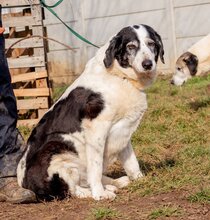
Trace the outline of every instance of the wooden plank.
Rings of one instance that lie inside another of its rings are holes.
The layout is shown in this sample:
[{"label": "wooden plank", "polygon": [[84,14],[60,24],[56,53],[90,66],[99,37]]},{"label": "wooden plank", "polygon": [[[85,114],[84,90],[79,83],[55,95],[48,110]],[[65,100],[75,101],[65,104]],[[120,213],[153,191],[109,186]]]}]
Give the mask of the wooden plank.
[{"label": "wooden plank", "polygon": [[41,25],[42,23],[43,22],[39,19],[35,17],[31,16],[24,16],[16,17],[10,16],[6,14],[7,15],[2,16],[2,18],[3,26],[8,27],[21,27],[30,26]]},{"label": "wooden plank", "polygon": [[18,126],[23,126],[32,127],[38,123],[40,119],[27,119],[23,120],[18,120],[17,125]]},{"label": "wooden plank", "polygon": [[22,109],[26,110],[27,109],[44,109],[48,108],[48,98],[46,97],[39,97],[37,98],[29,99],[25,99],[17,100],[17,108],[18,110]]},{"label": "wooden plank", "polygon": [[[24,41],[19,42],[12,47],[13,48],[34,48],[43,47],[43,40],[37,37],[38,38],[31,38],[22,40]],[[7,38],[5,42],[5,48],[7,49],[13,44],[22,39],[24,38]]]},{"label": "wooden plank", "polygon": [[8,7],[23,6],[27,6],[31,4],[29,3],[35,4],[39,4],[39,0],[31,0],[33,1],[25,0],[1,0],[1,3],[2,7]]},{"label": "wooden plank", "polygon": [[48,107],[45,109],[38,109],[38,113],[40,114],[38,114],[38,118],[42,118],[47,111],[48,111]]},{"label": "wooden plank", "polygon": [[31,57],[33,56],[29,57],[21,57],[14,59],[12,58],[8,58],[9,69],[10,68],[17,68],[34,67],[40,67],[45,66],[45,60],[44,56],[40,56],[34,57],[35,56]]},{"label": "wooden plank", "polygon": [[[34,5],[32,8],[32,16],[36,17],[41,20],[42,20],[42,10],[40,6],[41,5]],[[43,36],[44,35],[43,30],[43,26],[34,26],[33,25],[32,30],[33,35],[39,35]],[[41,79],[36,80],[36,87],[39,88],[46,88],[48,87],[47,83],[47,79],[45,78]],[[44,56],[44,50],[40,48],[34,48],[34,55],[37,56]],[[38,109],[38,118],[41,118],[47,110],[48,109]],[[37,71],[41,71],[45,69],[45,67],[36,67],[35,70]]]},{"label": "wooden plank", "polygon": [[14,75],[12,77],[12,83],[27,81],[38,79],[47,77],[47,73],[46,71],[42,71],[40,72],[31,72],[22,74]]},{"label": "wooden plank", "polygon": [[16,97],[30,96],[32,97],[45,96],[49,96],[49,88],[30,88],[28,89],[14,89],[14,93]]}]

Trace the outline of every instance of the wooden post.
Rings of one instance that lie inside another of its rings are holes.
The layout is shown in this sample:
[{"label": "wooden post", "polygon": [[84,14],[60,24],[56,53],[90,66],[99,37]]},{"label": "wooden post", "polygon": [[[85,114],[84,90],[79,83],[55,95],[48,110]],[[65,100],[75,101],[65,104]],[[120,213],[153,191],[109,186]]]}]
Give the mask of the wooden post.
[{"label": "wooden post", "polygon": [[168,39],[172,39],[170,41],[170,46],[172,50],[170,53],[170,66],[173,72],[175,64],[175,61],[177,57],[177,52],[176,35],[175,19],[174,10],[174,4],[173,0],[169,0],[168,2],[167,0],[167,6],[166,8],[169,14],[168,16],[169,22],[169,27],[172,27],[168,29]]},{"label": "wooden post", "polygon": [[[85,1],[83,0],[78,1],[80,2],[78,12],[78,26],[81,27],[80,32],[81,35],[85,37],[86,35],[86,30],[84,14],[84,7]],[[87,46],[85,42],[81,42],[80,45],[81,45],[80,48],[80,67],[84,68],[87,62]],[[79,72],[80,72],[84,69],[80,69]]]},{"label": "wooden post", "polygon": [[[32,8],[32,15],[37,18],[41,20],[42,25],[41,26],[37,26],[33,27],[32,28],[33,35],[39,35],[43,36],[43,23],[42,14],[42,10],[40,5],[33,5]],[[36,82],[36,87],[39,88],[48,88],[48,86],[47,79],[45,78],[41,79],[37,79]],[[34,48],[34,55],[41,56],[45,56],[44,45],[44,43],[42,39],[43,44],[42,48]],[[38,118],[41,118],[44,114],[47,111],[48,107],[45,109],[39,109],[38,112]],[[45,64],[41,67],[36,67],[35,70],[37,72],[42,71],[46,69],[46,64]]]}]

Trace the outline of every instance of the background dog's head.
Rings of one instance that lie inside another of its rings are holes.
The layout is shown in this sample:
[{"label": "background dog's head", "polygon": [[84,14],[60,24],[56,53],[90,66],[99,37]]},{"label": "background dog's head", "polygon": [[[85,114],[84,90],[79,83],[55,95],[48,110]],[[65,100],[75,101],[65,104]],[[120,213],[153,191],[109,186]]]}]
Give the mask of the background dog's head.
[{"label": "background dog's head", "polygon": [[159,55],[162,62],[164,63],[164,53],[163,44],[160,35],[152,28],[146,25],[135,25],[133,26],[125,27],[116,35],[110,41],[105,53],[105,57],[103,61],[106,68],[111,68],[117,65],[117,68],[130,78],[137,81],[144,81],[146,87],[155,76],[156,72],[156,66]]},{"label": "background dog's head", "polygon": [[175,72],[171,81],[171,84],[178,85],[176,86],[180,86],[184,83],[190,78],[196,74],[197,70],[198,63],[198,59],[197,56],[189,52],[186,52],[180,56],[177,60],[176,63]]}]

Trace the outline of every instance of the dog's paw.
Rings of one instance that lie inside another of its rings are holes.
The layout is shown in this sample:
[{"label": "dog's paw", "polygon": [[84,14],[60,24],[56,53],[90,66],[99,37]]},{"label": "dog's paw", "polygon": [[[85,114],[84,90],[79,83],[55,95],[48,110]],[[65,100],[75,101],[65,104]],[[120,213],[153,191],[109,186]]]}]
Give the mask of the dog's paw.
[{"label": "dog's paw", "polygon": [[118,190],[118,188],[116,186],[112,185],[105,185],[105,189],[112,192],[117,192]]},{"label": "dog's paw", "polygon": [[144,177],[144,176],[142,172],[137,172],[139,173],[135,173],[130,176],[129,175],[130,180],[136,180],[141,178]]},{"label": "dog's paw", "polygon": [[128,176],[124,176],[122,177],[121,177],[117,179],[114,180],[114,185],[118,187],[119,188],[123,188],[129,185],[130,181]]},{"label": "dog's paw", "polygon": [[142,174],[144,173],[140,172],[139,173],[135,175],[134,179],[137,180],[135,179],[139,179],[145,176]]},{"label": "dog's paw", "polygon": [[75,191],[75,196],[79,198],[88,198],[92,196],[90,188],[85,188],[78,186],[76,186]]},{"label": "dog's paw", "polygon": [[99,193],[92,196],[94,198],[92,199],[99,200],[107,199],[114,200],[116,196],[116,194],[114,192],[107,190],[102,191],[99,195]]}]

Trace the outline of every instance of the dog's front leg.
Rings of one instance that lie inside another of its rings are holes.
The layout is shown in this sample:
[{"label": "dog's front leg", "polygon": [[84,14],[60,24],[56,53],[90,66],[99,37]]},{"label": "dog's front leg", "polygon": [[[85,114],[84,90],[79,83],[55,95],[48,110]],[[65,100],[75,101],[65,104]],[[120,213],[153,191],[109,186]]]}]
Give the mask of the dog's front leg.
[{"label": "dog's front leg", "polygon": [[119,154],[119,158],[126,173],[131,180],[134,180],[143,177],[143,174],[140,169],[136,156],[134,152],[130,140],[126,148]]},{"label": "dog's front leg", "polygon": [[87,166],[87,179],[91,189],[92,195],[92,196],[95,200],[108,199],[112,199],[116,196],[115,195],[114,193],[108,190],[105,190],[102,184],[103,162],[104,155],[104,151],[107,135],[110,126],[110,122],[92,121],[90,126],[85,132],[86,144]]}]

